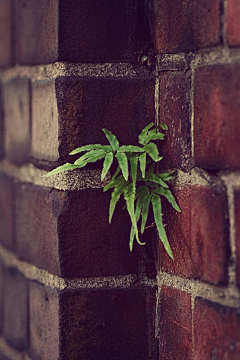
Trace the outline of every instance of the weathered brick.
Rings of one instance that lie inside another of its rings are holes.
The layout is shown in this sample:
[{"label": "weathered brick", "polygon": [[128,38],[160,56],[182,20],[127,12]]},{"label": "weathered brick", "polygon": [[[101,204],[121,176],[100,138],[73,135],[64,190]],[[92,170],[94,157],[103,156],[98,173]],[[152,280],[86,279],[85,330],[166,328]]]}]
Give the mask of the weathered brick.
[{"label": "weathered brick", "polygon": [[234,197],[235,213],[236,239],[236,247],[237,263],[236,270],[237,280],[237,284],[239,287],[240,289],[240,189],[238,188],[236,189],[235,190]]},{"label": "weathered brick", "polygon": [[4,335],[7,340],[13,346],[17,349],[22,351],[27,349],[28,343],[28,286],[27,281],[13,268],[11,268],[6,271],[5,289],[4,312]]},{"label": "weathered brick", "polygon": [[13,224],[13,205],[12,207],[13,199],[13,190],[12,179],[2,173],[0,173],[0,190],[1,188],[0,195],[0,243],[7,247],[11,249],[13,248],[13,230],[12,232]]},{"label": "weathered brick", "polygon": [[50,353],[53,359],[97,359],[137,359],[157,359],[156,354],[149,357],[149,341],[155,342],[154,337],[150,339],[148,335],[148,325],[153,329],[153,322],[149,323],[149,310],[154,317],[154,307],[148,309],[149,298],[156,298],[155,290],[136,289],[120,290],[86,290],[66,291],[58,293],[54,290],[47,289],[37,284],[32,283],[30,289],[30,355],[35,359],[47,360]]},{"label": "weathered brick", "polygon": [[21,164],[27,161],[29,156],[30,138],[30,84],[28,79],[15,78],[3,84],[4,105],[5,121],[5,149],[7,157],[12,161],[18,164]]},{"label": "weathered brick", "polygon": [[235,46],[240,45],[240,24],[239,20],[240,16],[240,4],[238,0],[229,0],[227,1],[226,14],[226,35],[228,43],[231,46]]},{"label": "weathered brick", "polygon": [[240,113],[240,89],[239,85],[240,79],[240,65],[226,65],[220,66],[206,66],[196,69],[195,80],[194,111],[194,150],[195,164],[204,168],[217,169],[225,169],[229,168],[236,169],[240,169],[240,162],[238,154],[240,149],[239,141],[240,125],[239,119]]},{"label": "weathered brick", "polygon": [[190,158],[191,151],[190,128],[190,116],[189,112],[190,100],[190,82],[189,75],[182,72],[165,72],[160,75],[160,89],[159,93],[160,101],[160,122],[168,125],[168,131],[165,132],[166,136],[165,140],[160,143],[160,152],[163,157],[163,161],[159,164],[162,168],[187,168]]},{"label": "weathered brick", "polygon": [[195,303],[194,320],[194,341],[195,347],[194,354],[195,358],[200,360],[211,359],[225,359],[238,360],[240,353],[240,316],[235,309],[224,307],[215,303],[205,300],[201,298],[197,298]]},{"label": "weathered brick", "polygon": [[227,210],[228,208],[226,192],[225,188],[219,185],[205,186],[201,185],[176,187],[174,191],[177,200],[183,213],[177,213],[170,205],[166,204],[165,221],[167,225],[166,230],[173,253],[174,257],[174,261],[171,260],[160,243],[160,263],[162,271],[190,278],[198,279],[215,284],[226,284],[228,279],[229,241],[228,216]]},{"label": "weathered brick", "polygon": [[220,23],[219,6],[219,0],[202,0],[198,1],[180,0],[164,0],[160,1],[154,0],[154,15],[155,19],[154,23],[155,31],[155,46],[157,51],[161,53],[172,53],[184,51],[189,52],[201,48],[209,47],[219,44]]},{"label": "weathered brick", "polygon": [[55,274],[70,277],[77,276],[86,277],[136,273],[136,253],[130,253],[128,246],[130,223],[127,212],[122,212],[120,205],[117,210],[112,224],[108,224],[108,210],[110,198],[110,194],[102,193],[102,190],[63,191],[53,190],[27,184],[18,184],[16,192],[17,232],[17,244],[19,256]]},{"label": "weathered brick", "polygon": [[163,286],[161,290],[160,317],[160,360],[167,360],[172,359],[181,360],[188,360],[192,359],[192,321],[191,298],[190,294],[174,289]]},{"label": "weathered brick", "polygon": [[[34,141],[33,148],[35,158],[39,160],[56,160],[59,153],[59,161],[73,161],[73,157],[67,155],[70,151],[79,146],[91,143],[107,143],[105,136],[101,130],[104,126],[116,134],[122,144],[137,143],[137,136],[145,125],[154,120],[154,81],[143,79],[105,78],[61,77],[55,81],[59,126],[57,139],[57,129],[51,125],[56,123],[55,100],[51,81],[43,82],[36,82],[33,86],[33,137]],[[43,130],[39,130],[38,124],[41,122]],[[47,105],[50,109],[41,110]],[[45,134],[48,129],[51,136]],[[47,96],[51,101],[46,101]],[[38,104],[41,100],[42,104]]]},{"label": "weathered brick", "polygon": [[0,335],[2,335],[4,324],[4,302],[5,284],[5,269],[2,263],[0,261]]},{"label": "weathered brick", "polygon": [[0,66],[11,66],[12,62],[12,51],[11,47],[12,43],[12,28],[11,30],[12,22],[12,1],[10,0],[0,0]]},{"label": "weathered brick", "polygon": [[0,158],[1,160],[4,156],[4,113],[3,108],[4,110],[4,104],[2,92],[2,87],[0,83]]},{"label": "weathered brick", "polygon": [[81,1],[73,0],[70,2],[66,0],[53,0],[50,5],[48,0],[17,0],[17,58],[19,63],[24,64],[36,64],[53,62],[59,60],[64,61],[77,62],[134,61],[135,57],[136,43],[136,27],[137,17],[136,0],[113,0],[110,2],[107,0],[96,0],[92,1],[86,0]]}]

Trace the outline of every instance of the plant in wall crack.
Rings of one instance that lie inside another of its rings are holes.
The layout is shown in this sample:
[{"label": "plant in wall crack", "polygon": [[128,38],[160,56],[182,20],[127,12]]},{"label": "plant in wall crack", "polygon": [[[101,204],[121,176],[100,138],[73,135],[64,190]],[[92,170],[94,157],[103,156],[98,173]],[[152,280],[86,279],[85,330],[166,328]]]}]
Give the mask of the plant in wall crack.
[{"label": "plant in wall crack", "polygon": [[[154,141],[164,139],[164,133],[159,131],[154,127],[154,123],[151,123],[143,129],[138,138],[139,146],[131,145],[120,145],[116,136],[106,129],[102,129],[110,145],[90,144],[77,148],[69,154],[74,155],[84,153],[73,163],[67,163],[58,167],[44,176],[49,176],[66,171],[76,169],[82,168],[88,164],[104,159],[101,180],[103,181],[114,163],[117,162],[117,168],[110,180],[103,189],[104,192],[112,188],[111,199],[109,209],[109,222],[111,223],[112,217],[117,203],[121,196],[125,198],[126,205],[131,221],[131,225],[129,245],[131,252],[133,248],[134,238],[139,245],[144,245],[140,238],[147,226],[146,225],[149,214],[149,208],[152,206],[155,224],[160,238],[169,256],[173,259],[171,248],[166,234],[162,218],[162,210],[161,197],[165,197],[177,212],[181,211],[174,197],[167,184],[168,181],[175,178],[176,173],[158,173],[156,170],[156,165],[162,158]],[[167,130],[167,125],[161,124],[161,130]]]}]

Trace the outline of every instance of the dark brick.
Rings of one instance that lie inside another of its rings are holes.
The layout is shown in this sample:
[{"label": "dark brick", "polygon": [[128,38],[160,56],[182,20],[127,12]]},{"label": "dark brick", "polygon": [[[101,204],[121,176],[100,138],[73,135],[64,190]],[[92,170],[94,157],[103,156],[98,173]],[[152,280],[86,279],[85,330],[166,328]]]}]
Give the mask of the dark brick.
[{"label": "dark brick", "polygon": [[2,87],[0,83],[0,158],[1,160],[4,156],[4,110],[3,112],[4,107],[4,103],[2,91]]},{"label": "dark brick", "polygon": [[17,61],[21,64],[37,64],[55,62],[58,57],[58,1],[56,0],[48,1],[50,0],[16,0],[17,6],[17,29],[16,33],[17,35]]},{"label": "dark brick", "polygon": [[27,349],[28,343],[27,333],[28,329],[28,285],[26,280],[15,269],[11,268],[6,271],[5,289],[4,312],[4,335],[7,340],[12,346],[21,351]]},{"label": "dark brick", "polygon": [[160,244],[160,262],[162,271],[190,278],[198,279],[215,284],[226,284],[228,280],[229,241],[228,228],[228,215],[227,211],[228,207],[226,192],[225,188],[219,185],[211,186],[190,185],[177,188],[176,187],[174,193],[183,213],[178,213],[173,209],[167,205],[164,213],[167,225],[166,230],[173,253],[174,257],[174,261],[171,260],[163,248],[162,244]]},{"label": "dark brick", "polygon": [[240,316],[235,309],[225,307],[197,297],[195,304],[194,321],[194,339],[195,349],[194,354],[196,359],[225,359],[238,360],[240,353]]},{"label": "dark brick", "polygon": [[229,168],[236,169],[240,169],[240,159],[238,155],[240,148],[239,142],[240,124],[239,120],[240,112],[240,65],[226,65],[222,66],[208,66],[197,68],[195,76],[194,115],[194,149],[195,165],[212,169],[225,169]]},{"label": "dark brick", "polygon": [[240,4],[238,0],[229,0],[227,1],[226,14],[226,35],[228,43],[231,46],[235,46],[240,45],[240,20],[239,22],[240,14]]},{"label": "dark brick", "polygon": [[160,360],[167,360],[172,359],[177,360],[188,360],[192,359],[192,319],[191,300],[191,296],[184,292],[163,286],[161,290],[160,327]]},{"label": "dark brick", "polygon": [[80,1],[74,0],[70,2],[66,0],[53,1],[49,4],[49,0],[17,0],[17,58],[19,63],[24,64],[34,64],[55,62],[56,60],[75,62],[111,62],[134,61],[135,57],[136,43],[136,29],[137,17],[136,0],[113,0],[110,2],[107,0],[84,0]]},{"label": "dark brick", "polygon": [[4,105],[5,119],[5,148],[7,157],[12,161],[18,164],[22,164],[27,161],[29,156],[30,138],[30,84],[28,79],[15,78],[3,84]]},{"label": "dark brick", "polygon": [[12,43],[12,28],[11,30],[12,22],[12,1],[10,0],[0,0],[0,66],[11,66],[12,62],[12,51],[11,47]]},{"label": "dark brick", "polygon": [[235,189],[234,197],[235,213],[236,239],[236,247],[237,263],[236,270],[237,280],[237,284],[239,287],[240,289],[240,189],[238,188],[239,189]]},{"label": "dark brick", "polygon": [[180,0],[164,0],[158,1],[154,0],[154,11],[155,19],[154,23],[155,31],[155,46],[157,51],[161,53],[172,53],[184,51],[189,52],[201,48],[205,48],[219,44],[220,23],[219,4],[219,0],[202,0],[198,1]]},{"label": "dark brick", "polygon": [[[79,146],[91,143],[108,143],[101,129],[105,127],[117,135],[121,144],[137,143],[137,136],[145,125],[154,120],[154,81],[143,79],[101,78],[61,77],[56,80],[56,91],[59,127],[57,136],[56,129],[51,125],[57,121],[54,104],[55,100],[52,81],[38,82],[33,85],[33,137],[34,141],[33,148],[33,154],[36,159],[41,160],[56,160],[59,153],[60,161],[73,161],[73,157],[67,155],[70,151]],[[38,125],[41,121],[43,131],[39,129]],[[41,113],[48,115],[42,119]],[[52,100],[48,102],[47,97]],[[41,100],[42,104],[38,104]]]},{"label": "dark brick", "polygon": [[0,196],[0,243],[7,247],[8,248],[12,249],[13,247],[13,233],[12,229],[13,225],[13,208],[12,204],[13,200],[13,190],[12,179],[2,173],[0,173],[0,189],[1,187]]},{"label": "dark brick", "polygon": [[21,257],[55,274],[68,277],[78,276],[87,277],[136,273],[136,253],[130,253],[128,246],[130,223],[127,212],[122,212],[121,206],[118,207],[112,224],[108,224],[108,210],[110,198],[110,194],[103,193],[102,190],[63,191],[53,190],[27,184],[19,184],[16,192],[17,200],[17,240],[18,252]]},{"label": "dark brick", "polygon": [[166,136],[165,140],[160,143],[160,152],[163,157],[163,160],[160,164],[161,167],[169,169],[170,168],[187,168],[190,158],[191,151],[190,128],[190,116],[189,112],[190,98],[190,82],[189,75],[182,72],[165,72],[160,75],[160,122],[168,125],[168,131],[165,132]]},{"label": "dark brick", "polygon": [[0,263],[0,335],[2,334],[4,325],[4,302],[5,284],[5,269],[1,262]]}]

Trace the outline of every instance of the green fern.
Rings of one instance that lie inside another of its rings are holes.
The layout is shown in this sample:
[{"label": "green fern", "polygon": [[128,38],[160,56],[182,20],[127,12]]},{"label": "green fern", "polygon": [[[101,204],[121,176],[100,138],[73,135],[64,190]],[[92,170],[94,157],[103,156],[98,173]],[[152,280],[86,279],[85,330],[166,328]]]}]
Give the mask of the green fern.
[{"label": "green fern", "polygon": [[[149,123],[142,131],[138,138],[140,146],[130,145],[124,145],[120,146],[116,136],[106,129],[102,129],[110,145],[92,144],[87,145],[77,148],[70,153],[71,156],[85,152],[73,164],[67,163],[49,172],[44,176],[49,176],[70,170],[82,168],[88,164],[103,159],[103,167],[101,175],[102,182],[111,169],[112,165],[117,161],[118,167],[113,176],[103,189],[104,192],[112,189],[111,199],[109,209],[109,222],[111,223],[115,208],[121,196],[125,199],[127,209],[131,222],[131,226],[129,243],[130,251],[133,249],[134,239],[141,245],[146,244],[140,241],[139,233],[143,234],[146,228],[146,225],[149,214],[150,204],[152,207],[155,224],[160,238],[169,256],[173,259],[172,251],[163,225],[161,197],[165,197],[177,212],[181,211],[175,199],[166,182],[176,177],[176,172],[168,173],[156,173],[155,168],[156,163],[162,160],[162,156],[159,155],[158,147],[153,141],[165,139],[163,133],[154,128],[154,123]],[[167,125],[161,124],[160,126],[162,130],[167,130]]]}]

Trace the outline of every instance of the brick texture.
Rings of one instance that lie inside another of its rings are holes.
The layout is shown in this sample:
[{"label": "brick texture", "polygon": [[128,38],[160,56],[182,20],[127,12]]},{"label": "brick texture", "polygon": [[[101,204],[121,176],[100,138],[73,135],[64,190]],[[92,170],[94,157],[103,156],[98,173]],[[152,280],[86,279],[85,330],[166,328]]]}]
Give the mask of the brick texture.
[{"label": "brick texture", "polygon": [[13,192],[12,179],[9,177],[0,172],[0,189],[1,187],[0,196],[0,243],[7,247],[8,248],[12,249],[13,247],[13,233],[12,229],[13,225],[13,208],[12,204],[13,200]]},{"label": "brick texture", "polygon": [[192,359],[192,320],[191,299],[190,295],[175,289],[163,286],[161,290],[160,327],[160,360],[167,360],[172,359],[181,360],[188,360]]},{"label": "brick texture", "polygon": [[4,105],[5,121],[5,148],[7,157],[12,161],[20,165],[27,161],[29,157],[30,139],[30,85],[28,79],[15,78],[3,84]]},{"label": "brick texture", "polygon": [[210,186],[198,186],[185,186],[175,189],[174,193],[181,209],[183,213],[176,213],[167,203],[165,212],[167,225],[166,230],[175,259],[174,262],[170,259],[163,248],[162,244],[160,244],[160,262],[162,271],[190,278],[194,278],[215,284],[226,284],[228,279],[228,272],[227,267],[229,256],[228,221],[226,189],[220,185]]},{"label": "brick texture", "polygon": [[1,82],[0,84],[0,158],[1,160],[4,156],[4,104],[2,90]]},{"label": "brick texture", "polygon": [[194,335],[195,349],[194,354],[195,358],[201,360],[210,359],[225,359],[238,360],[240,352],[240,315],[233,309],[222,306],[197,297],[195,305],[194,326]]},{"label": "brick texture", "polygon": [[228,0],[227,5],[226,27],[226,35],[228,43],[231,46],[235,46],[240,45],[240,24],[239,20],[240,16],[240,4],[238,0]]},{"label": "brick texture", "polygon": [[204,168],[217,169],[240,169],[240,162],[238,154],[240,149],[239,140],[240,125],[239,121],[240,111],[240,90],[239,86],[240,78],[240,65],[224,65],[222,66],[207,66],[198,68],[195,75],[194,118],[194,144],[195,164]]},{"label": "brick texture", "polygon": [[187,168],[190,158],[191,149],[190,134],[190,116],[189,112],[190,100],[190,74],[181,72],[165,72],[160,75],[160,122],[168,125],[168,131],[165,132],[166,136],[164,143],[160,142],[160,153],[164,158],[160,165],[164,168]]},{"label": "brick texture", "polygon": [[7,321],[4,321],[4,335],[7,340],[12,346],[21,351],[27,349],[28,343],[28,322],[28,285],[25,279],[14,269],[10,268],[6,273],[5,288],[4,313],[4,317]]},{"label": "brick texture", "polygon": [[236,233],[236,247],[237,263],[236,270],[237,280],[237,284],[240,289],[240,189],[238,188],[239,189],[235,189],[234,198],[235,196],[235,215]]},{"label": "brick texture", "polygon": [[160,1],[154,0],[155,32],[155,46],[157,51],[161,53],[176,53],[174,52],[193,51],[202,48],[213,46],[219,44],[220,19],[219,14],[219,1],[217,0],[184,1],[180,0],[164,0]]},{"label": "brick texture", "polygon": [[11,47],[12,33],[12,28],[11,30],[12,22],[12,18],[11,20],[12,14],[12,1],[10,0],[0,0],[0,66],[11,66],[12,62],[12,51]]},{"label": "brick texture", "polygon": [[23,258],[55,274],[70,277],[76,276],[87,277],[136,273],[136,254],[129,252],[128,243],[130,224],[127,212],[122,212],[120,204],[117,210],[112,224],[108,224],[108,210],[110,195],[103,194],[101,190],[90,190],[66,192],[25,184],[18,184],[16,191],[17,203],[17,240],[18,254]]},{"label": "brick texture", "polygon": [[0,335],[2,335],[4,324],[4,302],[5,284],[5,269],[2,263],[0,261]]}]

